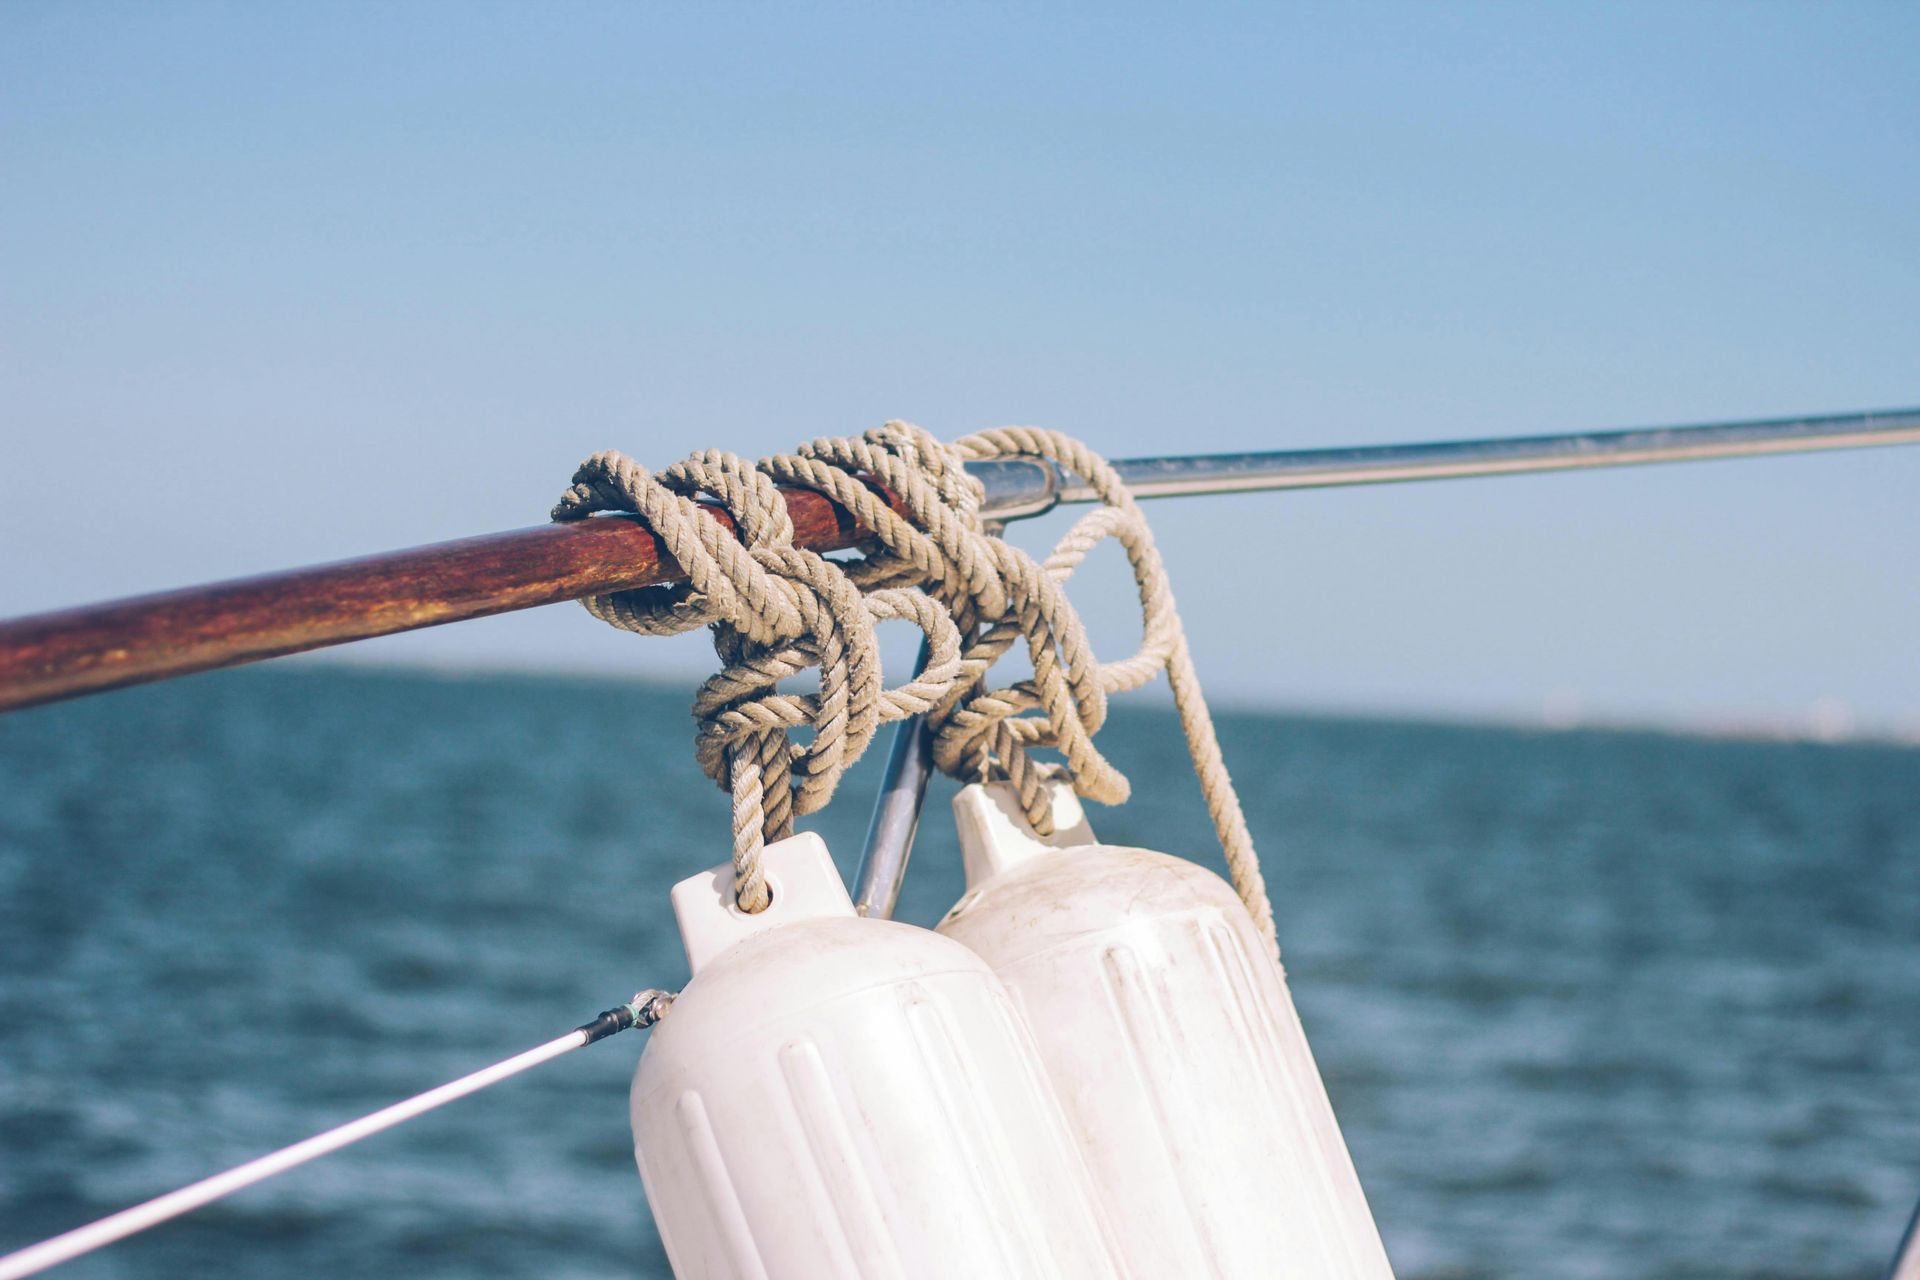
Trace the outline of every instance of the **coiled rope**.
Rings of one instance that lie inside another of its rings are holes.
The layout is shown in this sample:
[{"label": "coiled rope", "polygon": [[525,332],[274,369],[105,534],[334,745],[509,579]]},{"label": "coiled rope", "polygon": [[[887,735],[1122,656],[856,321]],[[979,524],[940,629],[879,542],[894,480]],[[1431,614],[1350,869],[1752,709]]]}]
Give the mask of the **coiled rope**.
[{"label": "coiled rope", "polygon": [[[656,474],[612,450],[587,458],[551,515],[558,521],[622,511],[641,516],[687,573],[686,583],[607,594],[583,602],[595,617],[628,631],[659,636],[710,626],[723,669],[704,683],[695,698],[696,756],[707,773],[732,794],[736,899],[744,911],[760,911],[770,900],[759,855],[765,843],[791,835],[794,818],[820,809],[881,724],[924,712],[932,732],[936,767],[963,781],[1009,780],[1037,832],[1052,832],[1045,785],[1063,774],[1084,798],[1114,805],[1129,798],[1129,781],[1093,746],[1111,695],[1139,688],[1165,670],[1199,782],[1237,891],[1271,946],[1273,919],[1258,861],[1208,713],[1165,570],[1145,518],[1115,471],[1085,444],[1058,432],[1011,426],[944,443],[909,422],[890,422],[859,437],[824,438],[754,464],[720,451],[702,451]],[[987,532],[980,515],[982,489],[963,467],[967,461],[1017,457],[1046,460],[1084,480],[1103,504],[1073,524],[1043,563]],[[1109,537],[1121,543],[1135,578],[1143,622],[1140,650],[1120,661],[1100,662],[1063,585],[1093,547]],[[796,547],[779,486],[817,489],[875,533],[876,551],[836,562]],[[891,690],[882,683],[874,625],[888,619],[906,620],[928,636],[929,661],[912,681]],[[1023,645],[1034,674],[1002,687],[988,685],[989,669],[1016,644]],[[817,666],[817,694],[783,693],[778,682]],[[738,537],[699,510],[698,495],[717,501],[733,516]],[[1037,749],[1057,750],[1062,766],[1034,759]],[[813,733],[804,747],[791,737],[797,729]]]}]

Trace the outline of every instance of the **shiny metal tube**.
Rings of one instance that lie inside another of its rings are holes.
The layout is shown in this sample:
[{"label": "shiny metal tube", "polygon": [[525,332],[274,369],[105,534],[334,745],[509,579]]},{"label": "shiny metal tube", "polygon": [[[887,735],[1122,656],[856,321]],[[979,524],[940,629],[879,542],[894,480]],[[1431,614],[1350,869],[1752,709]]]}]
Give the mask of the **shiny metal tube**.
[{"label": "shiny metal tube", "polygon": [[[1920,443],[1920,408],[1618,431],[1332,449],[1129,459],[1113,464],[1137,498],[1153,498],[1500,475]],[[1091,501],[1091,490],[1075,478],[1062,477],[1051,483],[1040,472],[1052,469],[1029,461],[970,465],[988,490],[982,513],[1004,520],[1037,514],[1056,504]]]},{"label": "shiny metal tube", "polygon": [[[892,918],[905,877],[933,768],[931,734],[922,715],[914,715],[896,725],[855,879],[854,904],[859,916],[884,919]],[[914,665],[915,676],[924,671],[931,649],[923,638]]]},{"label": "shiny metal tube", "polygon": [[855,884],[855,909],[861,916],[888,919],[893,915],[904,880],[932,770],[932,739],[922,717],[916,715],[896,726],[881,785],[873,811]]}]

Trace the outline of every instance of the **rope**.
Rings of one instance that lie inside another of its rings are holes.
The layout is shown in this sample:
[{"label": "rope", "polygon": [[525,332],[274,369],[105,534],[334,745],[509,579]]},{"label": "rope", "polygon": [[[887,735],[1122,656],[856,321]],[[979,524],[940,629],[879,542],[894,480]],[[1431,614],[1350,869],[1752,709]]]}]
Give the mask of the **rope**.
[{"label": "rope", "polygon": [[[791,835],[793,819],[824,807],[844,770],[866,749],[880,724],[928,710],[949,690],[958,669],[960,638],[952,616],[916,591],[878,584],[865,593],[842,566],[791,544],[793,530],[777,485],[768,473],[730,454],[706,450],[655,476],[619,453],[602,452],[584,462],[552,515],[557,520],[578,519],[609,509],[639,514],[688,573],[687,583],[611,594],[584,601],[590,613],[615,626],[642,634],[674,634],[709,625],[724,668],[704,684],[695,698],[696,756],[706,773],[732,793],[736,900],[748,912],[763,911],[770,901],[759,854],[765,843]],[[927,668],[908,684],[892,691],[881,686],[875,624],[888,619],[905,620],[926,633],[931,656]],[[739,533],[738,542],[691,500],[696,493],[710,494],[730,511]],[[812,667],[820,669],[818,694],[781,693],[777,682]],[[804,749],[793,744],[790,731],[805,728],[814,734]],[[937,493],[941,484],[929,475],[917,491]]]},{"label": "rope", "polygon": [[[1115,471],[1086,445],[1060,433],[1018,426],[983,432],[946,445],[912,423],[892,422],[858,437],[824,438],[753,464],[726,453],[705,450],[656,475],[614,451],[585,461],[552,514],[557,521],[622,510],[642,517],[688,574],[685,584],[608,594],[584,602],[594,617],[639,634],[671,634],[709,625],[723,666],[695,695],[696,759],[732,797],[736,900],[751,913],[770,902],[759,857],[765,843],[791,834],[794,817],[817,811],[883,723],[925,713],[939,769],[965,781],[1003,778],[1014,784],[1029,822],[1043,835],[1052,833],[1046,786],[1063,775],[1086,798],[1114,805],[1129,798],[1129,781],[1093,746],[1112,694],[1137,689],[1165,670],[1200,785],[1236,889],[1271,946],[1274,922],[1256,855],[1208,714],[1163,563],[1143,515]],[[981,488],[965,469],[967,460],[1041,458],[1084,479],[1103,504],[1074,524],[1043,563],[987,532],[980,517]],[[1119,541],[1131,566],[1143,612],[1139,651],[1113,663],[1098,659],[1064,585],[1092,548],[1109,537]],[[817,489],[873,532],[876,550],[835,562],[795,547],[779,487]],[[894,690],[882,684],[874,626],[888,619],[904,620],[926,634],[930,659],[918,677]],[[1031,677],[997,689],[987,683],[992,666],[1019,644],[1034,668]],[[782,693],[778,682],[818,667],[817,694]],[[738,540],[693,501],[704,494],[733,515]],[[1048,765],[1032,755],[1039,748],[1059,751],[1063,765]],[[800,747],[791,735],[809,729],[812,741]]]},{"label": "rope", "polygon": [[[957,441],[955,448],[972,458],[1041,457],[1058,464],[1088,483],[1104,505],[1073,525],[1046,562],[1047,573],[1062,582],[1093,545],[1108,536],[1118,539],[1132,567],[1142,610],[1144,636],[1140,650],[1130,658],[1098,667],[1098,676],[1106,692],[1123,692],[1146,684],[1164,667],[1199,785],[1236,890],[1268,944],[1278,954],[1274,917],[1254,844],[1226,765],[1180,620],[1168,576],[1145,517],[1116,471],[1088,446],[1062,433],[1016,426],[982,433]],[[1021,791],[1029,820],[1047,821],[1043,796]]]}]

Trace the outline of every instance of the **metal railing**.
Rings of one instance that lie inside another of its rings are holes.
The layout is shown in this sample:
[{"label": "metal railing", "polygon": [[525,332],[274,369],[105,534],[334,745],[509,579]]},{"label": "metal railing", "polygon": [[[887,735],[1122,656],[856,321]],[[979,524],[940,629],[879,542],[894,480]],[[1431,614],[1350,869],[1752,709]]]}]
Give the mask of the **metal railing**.
[{"label": "metal railing", "polygon": [[[681,569],[646,527],[630,517],[604,517],[481,536],[330,564],[0,622],[0,712],[98,691],[467,619],[676,580]],[[1138,497],[1151,498],[1501,475],[1914,443],[1920,442],[1920,408],[1864,413],[1610,432],[1367,447],[1121,460],[1115,466]],[[1092,497],[1079,480],[1039,461],[1009,460],[969,465],[987,491],[982,514],[997,520],[1021,519]],[[813,490],[784,490],[800,546],[824,552],[856,545],[868,535],[843,511]],[[707,507],[715,520],[731,521],[719,507]]]}]

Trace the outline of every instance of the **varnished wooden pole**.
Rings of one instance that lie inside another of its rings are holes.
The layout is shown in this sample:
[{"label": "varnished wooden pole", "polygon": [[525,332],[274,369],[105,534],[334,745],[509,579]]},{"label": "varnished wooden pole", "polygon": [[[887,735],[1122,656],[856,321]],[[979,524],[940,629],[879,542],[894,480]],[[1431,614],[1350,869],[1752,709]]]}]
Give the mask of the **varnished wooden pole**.
[{"label": "varnished wooden pole", "polygon": [[[373,637],[680,579],[683,571],[652,532],[633,518],[603,516],[452,541],[357,559],[0,622],[0,711]],[[847,513],[816,491],[785,489],[797,544],[820,552],[849,548],[869,536]],[[717,505],[701,504],[710,516],[732,528],[731,517]]]}]

